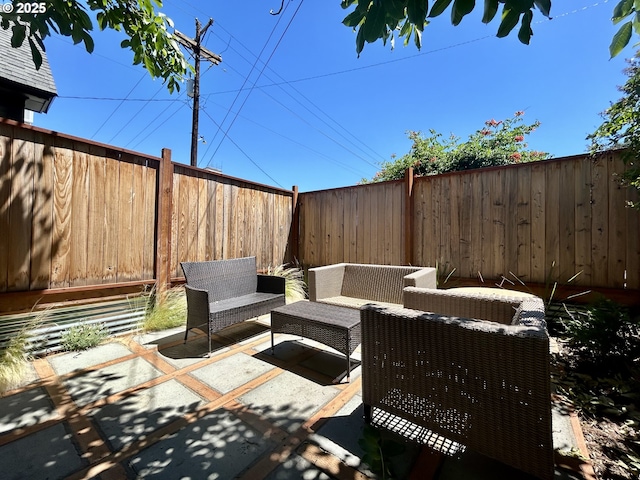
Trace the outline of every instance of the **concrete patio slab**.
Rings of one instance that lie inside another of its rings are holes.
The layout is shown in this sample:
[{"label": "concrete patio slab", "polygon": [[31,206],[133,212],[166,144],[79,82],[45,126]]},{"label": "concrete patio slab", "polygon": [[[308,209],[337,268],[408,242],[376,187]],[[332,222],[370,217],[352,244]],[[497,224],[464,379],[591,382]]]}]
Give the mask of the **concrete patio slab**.
[{"label": "concrete patio slab", "polygon": [[114,402],[93,410],[90,415],[97,424],[112,449],[118,450],[130,443],[141,439],[149,435],[161,427],[189,413],[193,412],[206,401],[176,380],[170,380],[157,385],[137,391]]},{"label": "concrete patio slab", "polygon": [[273,447],[272,443],[263,439],[261,434],[224,409],[219,409],[200,418],[197,423],[193,423],[146,449],[129,460],[128,465],[139,478],[150,478],[173,479],[183,478],[198,479],[230,479],[235,478],[264,453]]},{"label": "concrete patio slab", "polygon": [[44,388],[34,388],[17,394],[0,399],[0,434],[17,429],[21,429],[47,421],[56,415],[55,407]]},{"label": "concrete patio slab", "polygon": [[240,402],[267,419],[276,426],[291,433],[323,406],[333,399],[338,392],[332,386],[323,386],[290,372],[285,371],[270,381],[259,386],[239,398]]},{"label": "concrete patio slab", "polygon": [[[221,393],[227,393],[257,378],[275,368],[274,366],[259,360],[252,356],[241,352],[200,368],[193,370],[191,375]],[[232,376],[228,372],[233,372]]]},{"label": "concrete patio slab", "polygon": [[65,386],[77,405],[82,406],[99,400],[105,397],[138,385],[162,375],[162,373],[146,360],[140,357],[104,367],[100,369],[88,371],[80,375],[74,376],[64,381]]},{"label": "concrete patio slab", "polygon": [[79,454],[74,443],[73,435],[67,431],[63,424],[56,424],[0,447],[0,470],[4,480],[47,479],[63,478],[86,466],[86,462]]},{"label": "concrete patio slab", "polygon": [[129,355],[131,355],[131,351],[125,346],[118,342],[111,342],[93,348],[78,352],[71,352],[59,354],[50,357],[49,362],[53,368],[57,375],[63,375],[75,371],[81,370]]},{"label": "concrete patio slab", "polygon": [[[171,478],[309,479],[378,478],[363,460],[365,452],[360,444],[364,429],[359,356],[355,351],[351,383],[344,381],[345,358],[327,347],[294,336],[277,335],[274,355],[270,351],[270,335],[262,322],[246,322],[213,338],[213,351],[209,354],[207,336],[195,331],[184,344],[184,329],[133,336],[124,342],[107,344],[80,354],[55,354],[32,362],[38,378],[29,384],[0,396],[0,470],[2,478],[56,479]],[[530,480],[526,475],[460,448],[445,456],[425,455],[426,448],[384,429],[380,434],[386,440],[404,444],[404,453],[390,459],[396,478],[435,480],[502,478]],[[576,444],[567,411],[557,410],[554,414],[554,440],[556,447],[571,448]],[[579,475],[559,469],[556,480],[581,479]]]}]

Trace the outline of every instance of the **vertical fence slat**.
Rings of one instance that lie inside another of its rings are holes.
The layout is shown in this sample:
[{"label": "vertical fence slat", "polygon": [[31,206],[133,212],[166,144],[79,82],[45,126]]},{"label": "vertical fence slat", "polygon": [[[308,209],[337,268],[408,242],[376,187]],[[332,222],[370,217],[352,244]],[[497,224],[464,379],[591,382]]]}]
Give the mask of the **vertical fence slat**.
[{"label": "vertical fence slat", "polygon": [[[608,257],[609,285],[615,288],[622,288],[625,282],[626,258],[627,247],[626,249],[627,217],[625,209],[627,192],[619,183],[611,180],[609,186],[609,218],[608,233],[609,253]],[[614,171],[619,173],[625,169],[622,160],[618,157],[613,159]]]},{"label": "vertical fence slat", "polygon": [[531,166],[527,165],[517,170],[517,182],[518,186],[517,191],[517,269],[514,273],[523,281],[531,281],[531,237],[532,233],[531,210]]},{"label": "vertical fence slat", "polygon": [[581,285],[590,285],[592,281],[591,250],[591,241],[592,235],[591,228],[592,206],[592,200],[591,196],[593,187],[591,173],[591,160],[585,159],[579,166],[576,173],[574,182],[575,188],[575,256],[575,267],[577,271],[582,271],[582,273],[576,280],[576,284]]},{"label": "vertical fence slat", "polygon": [[546,266],[550,275],[550,281],[562,281],[557,276],[557,269],[553,266],[558,264],[560,251],[559,233],[560,231],[560,205],[561,201],[560,164],[556,162],[553,162],[545,165],[545,223],[546,229],[545,250]]},{"label": "vertical fence slat", "polygon": [[561,163],[560,183],[563,187],[563,194],[560,199],[559,212],[560,223],[559,242],[560,248],[558,261],[556,270],[559,278],[569,278],[579,272],[575,268],[575,234],[574,230],[575,220],[575,206],[574,189],[569,187],[573,185],[575,173],[575,161]]},{"label": "vertical fence slat", "polygon": [[145,220],[144,213],[145,197],[143,165],[138,157],[132,165],[132,185],[131,208],[131,236],[129,249],[130,255],[129,266],[130,270],[129,275],[130,280],[142,280],[141,275],[144,263],[143,259],[144,251],[144,224]]},{"label": "vertical fence slat", "polygon": [[105,207],[104,251],[103,269],[102,278],[103,283],[111,283],[116,281],[117,277],[118,262],[119,240],[120,236],[125,234],[120,232],[120,220],[119,209],[120,187],[119,164],[118,160],[111,158],[106,158],[105,163],[105,199],[107,203]]},{"label": "vertical fence slat", "polygon": [[36,146],[35,161],[36,169],[34,187],[34,196],[31,265],[31,280],[30,289],[44,289],[49,287],[50,279],[50,262],[52,251],[55,247],[52,243],[53,228],[52,223],[53,201],[53,162],[54,154],[51,139],[41,133],[36,135]]},{"label": "vertical fence slat", "polygon": [[504,209],[505,221],[504,227],[505,243],[505,262],[504,275],[511,281],[515,281],[510,272],[514,273],[517,271],[518,259],[518,242],[517,238],[518,212],[517,203],[518,205],[518,188],[517,169],[508,169],[504,171],[505,176],[504,180],[505,190],[505,205]]},{"label": "vertical fence slat", "polygon": [[108,204],[106,196],[105,183],[106,184],[104,151],[95,147],[90,149],[90,153],[88,169],[88,190],[89,198],[87,240],[87,280],[89,284],[101,283],[104,269],[104,244],[106,223],[105,220],[105,209]]},{"label": "vertical fence slat", "polygon": [[134,220],[133,213],[133,198],[134,194],[133,173],[133,164],[128,161],[120,162],[119,169],[120,173],[119,196],[118,206],[119,208],[119,226],[117,274],[116,278],[118,282],[123,282],[130,281],[133,277],[133,272],[131,262],[133,255],[131,251],[132,225]]},{"label": "vertical fence slat", "polygon": [[73,151],[69,141],[62,141],[56,148],[54,174],[54,206],[53,219],[54,231],[53,238],[58,247],[52,255],[51,284],[52,288],[69,286],[69,256],[71,233],[71,204],[73,156]]},{"label": "vertical fence slat", "polygon": [[547,232],[545,218],[545,199],[546,195],[545,191],[545,170],[542,165],[533,163],[532,165],[531,194],[532,192],[531,209],[532,220],[531,229],[531,277],[537,282],[545,278],[549,266],[546,259],[545,250]]},{"label": "vertical fence slat", "polygon": [[609,208],[608,196],[609,194],[609,182],[610,174],[608,170],[608,162],[600,156],[592,165],[592,173],[594,186],[592,200],[591,232],[592,236],[591,252],[592,280],[597,285],[608,285],[608,253],[609,249],[608,238]]},{"label": "vertical fence slat", "polygon": [[[0,124],[0,231],[5,232],[9,232],[9,218],[12,178],[12,171],[11,167],[13,150],[12,146],[13,130],[9,125]],[[4,292],[7,290],[8,278],[9,244],[9,235],[0,235],[0,252],[6,252],[6,254],[0,256],[0,292]]]},{"label": "vertical fence slat", "polygon": [[8,263],[8,283],[7,287],[9,291],[28,290],[30,281],[30,255],[34,178],[34,149],[32,132],[21,131],[14,135],[12,146],[13,151],[11,168],[12,172],[9,217],[9,230],[5,232],[9,237],[9,243],[10,253]]}]

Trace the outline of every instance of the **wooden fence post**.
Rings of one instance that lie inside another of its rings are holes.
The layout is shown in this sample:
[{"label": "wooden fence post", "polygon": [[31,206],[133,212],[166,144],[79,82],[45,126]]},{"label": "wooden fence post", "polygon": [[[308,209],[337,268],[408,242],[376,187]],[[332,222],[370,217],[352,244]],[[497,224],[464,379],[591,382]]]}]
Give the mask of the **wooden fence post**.
[{"label": "wooden fence post", "polygon": [[413,194],[414,172],[413,167],[409,167],[405,172],[405,188],[404,223],[404,233],[405,265],[413,265],[413,237],[414,233],[413,218]]},{"label": "wooden fence post", "polygon": [[290,258],[289,261],[299,261],[299,222],[298,199],[299,193],[298,186],[294,185],[292,188],[293,193],[292,198],[292,206],[291,231],[289,242],[290,240],[291,246],[290,250],[292,258]]},{"label": "wooden fence post", "polygon": [[156,234],[156,262],[155,267],[156,289],[156,302],[162,302],[169,287],[171,277],[170,270],[171,248],[171,228],[173,173],[173,166],[171,160],[171,149],[164,148],[162,151],[162,160],[160,164],[158,175],[157,205]]}]

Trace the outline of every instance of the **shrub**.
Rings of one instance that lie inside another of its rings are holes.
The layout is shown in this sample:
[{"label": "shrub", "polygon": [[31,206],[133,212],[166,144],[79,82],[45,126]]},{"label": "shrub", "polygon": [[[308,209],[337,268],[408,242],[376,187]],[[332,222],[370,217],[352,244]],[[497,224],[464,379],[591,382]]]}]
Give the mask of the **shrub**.
[{"label": "shrub", "polygon": [[109,332],[104,324],[97,324],[83,323],[85,324],[74,325],[64,332],[61,339],[64,350],[71,351],[76,351],[85,350],[96,346],[103,342],[109,335]]},{"label": "shrub", "polygon": [[640,322],[638,318],[633,318],[629,309],[608,299],[602,299],[583,311],[574,311],[566,310],[569,317],[562,319],[569,346],[578,356],[581,361],[599,366],[613,365],[634,360],[640,356]]},{"label": "shrub", "polygon": [[301,300],[307,298],[306,285],[304,281],[304,273],[302,269],[297,267],[291,267],[287,268],[287,265],[281,265],[273,268],[269,267],[266,273],[269,275],[277,276],[285,278],[285,296],[288,302]]},{"label": "shrub", "polygon": [[28,362],[28,358],[26,353],[28,340],[28,330],[25,328],[7,342],[5,346],[0,349],[0,392],[2,392],[18,386],[24,377]]},{"label": "shrub", "polygon": [[186,324],[187,312],[187,305],[184,287],[175,287],[167,291],[162,302],[155,303],[156,296],[151,295],[143,322],[143,330],[147,332],[164,330],[181,326]]}]

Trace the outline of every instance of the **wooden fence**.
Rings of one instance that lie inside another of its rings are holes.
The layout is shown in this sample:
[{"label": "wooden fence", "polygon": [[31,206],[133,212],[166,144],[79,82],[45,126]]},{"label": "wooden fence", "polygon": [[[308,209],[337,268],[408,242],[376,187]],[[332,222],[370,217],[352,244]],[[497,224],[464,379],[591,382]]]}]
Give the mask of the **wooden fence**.
[{"label": "wooden fence", "polygon": [[7,121],[0,120],[0,291],[0,313],[28,310],[37,304],[139,293],[144,286],[157,285],[161,290],[182,278],[179,262],[257,255],[259,269],[297,259],[304,267],[344,262],[392,264],[437,265],[447,272],[455,267],[458,278],[518,279],[539,284],[549,279],[563,282],[580,272],[574,283],[586,287],[640,289],[640,212],[625,207],[625,201],[637,199],[637,193],[622,187],[614,180],[625,168],[616,153],[594,158],[582,156],[428,177],[406,176],[405,180],[304,193],[265,186],[172,162],[169,149],[157,158]]},{"label": "wooden fence", "polygon": [[407,176],[405,180],[299,194],[298,206],[300,227],[299,260],[306,267],[343,262],[352,262],[438,266],[444,271],[456,270],[455,275],[464,279],[499,279],[504,276],[512,280],[542,284],[549,280],[565,282],[578,273],[572,284],[589,287],[640,289],[640,212],[625,207],[626,200],[637,199],[637,192],[620,186],[616,179],[625,167],[618,154],[611,153],[595,158],[584,155],[525,164],[424,177]]},{"label": "wooden fence", "polygon": [[144,286],[157,284],[162,288],[183,277],[179,262],[256,255],[259,268],[285,263],[289,238],[295,191],[282,190],[171,162],[170,151],[164,149],[162,157],[152,157],[0,119],[0,260],[0,312],[29,310],[38,302],[78,300],[140,292]]}]

